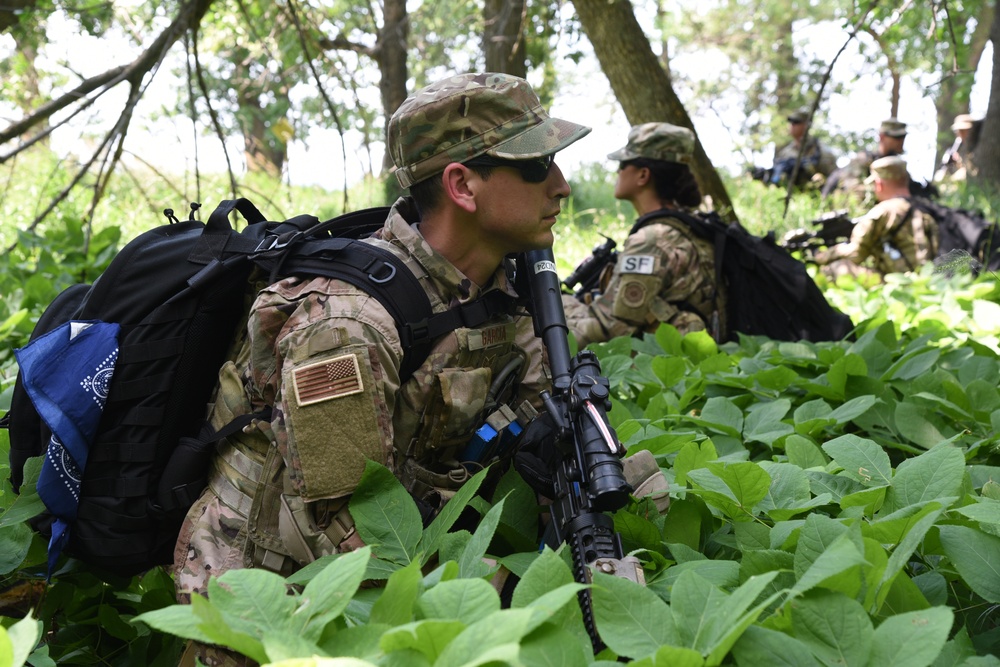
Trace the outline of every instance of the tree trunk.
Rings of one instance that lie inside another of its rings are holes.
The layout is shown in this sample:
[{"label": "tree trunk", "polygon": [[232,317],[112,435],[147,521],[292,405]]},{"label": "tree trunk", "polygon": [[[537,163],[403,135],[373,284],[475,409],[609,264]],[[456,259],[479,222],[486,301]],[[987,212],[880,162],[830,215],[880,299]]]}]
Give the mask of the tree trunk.
[{"label": "tree trunk", "polygon": [[483,47],[486,71],[503,73],[525,78],[527,74],[526,53],[524,34],[526,15],[526,0],[484,0],[484,24]]},{"label": "tree trunk", "polygon": [[956,65],[959,70],[943,78],[934,100],[937,122],[937,135],[935,164],[939,164],[942,155],[953,143],[955,138],[951,125],[956,115],[969,112],[969,97],[980,62],[986,46],[990,38],[990,29],[994,19],[995,7],[991,4],[983,7],[966,51],[967,57]]},{"label": "tree trunk", "polygon": [[798,106],[793,98],[794,94],[800,87],[798,83],[798,75],[800,71],[800,66],[794,50],[793,33],[793,27],[791,19],[787,19],[784,23],[784,28],[780,31],[784,38],[777,42],[775,47],[776,55],[776,93],[778,113],[784,116]]},{"label": "tree trunk", "polygon": [[1000,44],[1000,12],[995,11],[990,30],[990,40],[994,43],[993,58],[993,67],[990,92],[987,110],[980,133],[980,138],[975,151],[973,160],[978,172],[972,179],[974,183],[995,192],[1000,191],[1000,49],[996,45]]},{"label": "tree trunk", "polygon": [[[409,41],[409,20],[405,0],[385,0],[383,7],[383,24],[378,37],[378,46],[375,53],[380,73],[380,92],[385,121],[384,136],[388,136],[388,122],[391,116],[405,100],[408,94],[407,87],[408,70],[407,63],[407,49]],[[391,202],[401,192],[395,178],[386,178],[385,183],[387,200]],[[392,162],[387,148],[383,158],[383,173],[387,173],[392,167]]]},{"label": "tree trunk", "polygon": [[[573,0],[582,26],[593,46],[601,67],[629,122],[634,125],[646,122],[663,121],[694,129],[691,121],[636,19],[630,0]],[[729,196],[718,174],[705,152],[696,134],[695,156],[692,170],[704,195],[711,197],[715,209],[727,219],[736,220]]]}]

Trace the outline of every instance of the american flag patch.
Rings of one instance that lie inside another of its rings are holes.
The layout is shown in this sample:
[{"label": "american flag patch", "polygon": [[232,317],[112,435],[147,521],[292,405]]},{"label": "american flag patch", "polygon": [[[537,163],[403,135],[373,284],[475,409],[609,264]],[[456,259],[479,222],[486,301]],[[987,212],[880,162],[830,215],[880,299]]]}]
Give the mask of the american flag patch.
[{"label": "american flag patch", "polygon": [[349,354],[296,369],[293,373],[293,383],[298,406],[304,406],[363,392],[363,387],[356,355]]}]

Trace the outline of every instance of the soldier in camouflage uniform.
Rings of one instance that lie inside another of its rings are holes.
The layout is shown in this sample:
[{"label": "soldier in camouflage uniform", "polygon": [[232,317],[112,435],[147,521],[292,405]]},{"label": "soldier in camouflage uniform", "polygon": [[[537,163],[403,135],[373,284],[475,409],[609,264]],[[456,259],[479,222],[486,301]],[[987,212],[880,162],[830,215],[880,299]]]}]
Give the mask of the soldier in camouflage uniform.
[{"label": "soldier in camouflage uniform", "polygon": [[[499,313],[483,327],[457,329],[438,340],[426,360],[406,383],[399,380],[403,350],[394,321],[378,301],[350,283],[326,278],[288,278],[261,290],[251,310],[245,342],[222,370],[211,422],[217,429],[237,416],[273,406],[272,416],[221,442],[210,475],[209,487],[189,511],[176,546],[174,567],[180,599],[205,592],[208,578],[233,568],[260,567],[285,575],[323,555],[362,547],[347,506],[368,458],[388,466],[425,508],[435,512],[471,475],[455,456],[484,418],[484,402],[504,371],[513,368],[513,388],[498,399],[528,412],[524,399],[535,400],[546,383],[541,364],[541,343],[534,337],[530,317]],[[400,185],[412,193],[395,204],[381,232],[369,242],[396,253],[418,277],[437,313],[496,289],[512,294],[507,254],[550,246],[560,203],[571,191],[552,155],[589,133],[590,128],[549,117],[525,80],[501,74],[465,74],[431,85],[407,99],[389,121],[387,143]],[[244,658],[193,642],[184,660],[198,658],[208,665],[245,665]]]},{"label": "soldier in camouflage uniform", "polygon": [[630,233],[614,265],[602,281],[603,289],[586,304],[567,294],[563,299],[569,329],[574,333],[581,348],[591,342],[654,330],[662,323],[670,323],[682,333],[706,329],[718,341],[726,338],[724,296],[715,281],[714,250],[711,243],[698,237],[680,220],[670,215],[672,209],[690,211],[701,204],[701,194],[689,166],[694,148],[694,135],[691,130],[666,123],[647,123],[631,128],[626,146],[607,157],[620,162],[614,197],[630,202],[641,217],[642,225]]},{"label": "soldier in camouflage uniform", "polygon": [[776,148],[767,181],[774,185],[784,184],[790,178],[801,149],[802,156],[796,181],[800,184],[812,181],[822,182],[836,167],[836,157],[815,136],[808,136],[803,150],[802,143],[809,125],[810,110],[807,106],[790,113],[787,117],[789,125],[789,134],[792,140]]},{"label": "soldier in camouflage uniform", "polygon": [[822,266],[825,273],[834,279],[845,274],[854,275],[873,274],[880,277],[892,272],[914,271],[937,256],[939,240],[938,227],[933,217],[912,207],[910,202],[909,181],[906,162],[898,156],[888,156],[874,161],[871,166],[872,174],[869,178],[879,203],[864,216],[856,221],[849,241],[835,245],[816,254],[815,261]]},{"label": "soldier in camouflage uniform", "polygon": [[[893,116],[880,123],[878,146],[877,151],[863,150],[853,155],[847,165],[834,171],[827,180],[822,190],[823,199],[831,198],[831,207],[846,206],[851,209],[855,206],[870,207],[877,201],[870,180],[872,163],[879,158],[902,155],[907,131],[907,125]],[[917,194],[914,190],[920,185],[910,179],[911,194]]]}]

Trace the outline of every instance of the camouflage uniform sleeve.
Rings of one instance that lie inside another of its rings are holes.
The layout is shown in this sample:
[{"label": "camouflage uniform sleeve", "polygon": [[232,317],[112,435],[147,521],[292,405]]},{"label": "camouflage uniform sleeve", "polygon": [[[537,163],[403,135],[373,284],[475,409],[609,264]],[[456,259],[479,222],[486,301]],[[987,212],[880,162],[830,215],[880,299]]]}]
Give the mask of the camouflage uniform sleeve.
[{"label": "camouflage uniform sleeve", "polygon": [[876,206],[867,214],[856,221],[849,241],[837,244],[823,252],[817,254],[815,260],[821,264],[827,264],[840,259],[846,259],[859,265],[868,258],[880,252],[880,241],[885,225],[885,219],[880,206]]},{"label": "camouflage uniform sleeve", "polygon": [[663,224],[649,224],[630,236],[619,255],[610,280],[605,290],[588,305],[580,303],[572,304],[568,298],[563,300],[567,311],[567,325],[576,337],[581,348],[594,341],[604,341],[617,336],[631,335],[655,321],[667,321],[677,312],[676,308],[659,296],[671,285],[674,276],[683,274],[691,256],[689,244],[679,234],[671,235],[673,228]]},{"label": "camouflage uniform sleeve", "polygon": [[251,348],[249,370],[261,399],[274,405],[269,434],[283,463],[277,518],[283,549],[302,564],[324,554],[343,549],[340,542],[353,524],[345,507],[369,459],[393,467],[393,436],[392,413],[399,387],[398,369],[403,354],[392,318],[374,298],[345,283],[318,278],[301,284],[284,281],[263,292],[254,308],[249,324]]}]

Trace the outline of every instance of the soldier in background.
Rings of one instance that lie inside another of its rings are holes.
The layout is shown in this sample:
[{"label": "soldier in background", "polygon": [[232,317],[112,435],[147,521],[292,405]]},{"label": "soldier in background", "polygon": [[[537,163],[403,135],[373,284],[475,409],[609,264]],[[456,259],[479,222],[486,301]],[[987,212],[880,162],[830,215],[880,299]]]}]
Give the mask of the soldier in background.
[{"label": "soldier in background", "polygon": [[842,275],[875,275],[881,278],[888,273],[918,270],[924,263],[932,262],[937,255],[939,242],[938,226],[933,217],[914,208],[910,201],[910,182],[906,163],[899,155],[876,159],[870,166],[871,174],[867,181],[873,185],[877,204],[865,215],[856,221],[849,241],[837,244],[815,255],[814,260],[823,267],[824,273],[834,279]]},{"label": "soldier in background", "polygon": [[[795,168],[795,163],[799,158],[799,151],[809,125],[809,107],[803,107],[788,114],[788,131],[791,141],[776,147],[770,168],[760,167],[753,169],[753,178],[771,185],[786,185]],[[795,179],[796,185],[803,186],[809,183],[821,183],[837,166],[837,157],[814,136],[809,136],[806,143]]]},{"label": "soldier in background", "polygon": [[592,342],[655,330],[662,323],[670,323],[682,333],[706,329],[718,342],[726,339],[724,286],[716,284],[713,245],[697,236],[681,220],[671,216],[671,210],[693,211],[702,203],[702,196],[689,166],[694,151],[694,135],[691,130],[670,124],[653,122],[631,127],[626,146],[608,155],[608,159],[620,161],[614,193],[616,198],[630,202],[640,217],[627,238],[615,264],[609,267],[601,281],[602,289],[585,303],[570,295],[563,296],[568,326],[581,348]]},{"label": "soldier in background", "polygon": [[961,114],[956,116],[951,128],[956,137],[954,143],[944,154],[939,167],[934,176],[934,182],[949,182],[964,181],[972,170],[972,155],[978,140],[982,120],[975,120],[970,114]]},{"label": "soldier in background", "polygon": [[[789,136],[791,140],[775,149],[771,168],[761,173],[762,179],[773,185],[785,185],[792,175],[801,150],[801,160],[796,178],[796,185],[802,186],[810,182],[821,182],[836,168],[836,159],[832,152],[828,149],[814,136],[805,137],[810,124],[810,109],[805,106],[787,115]],[[803,150],[803,139],[806,145]]]}]

